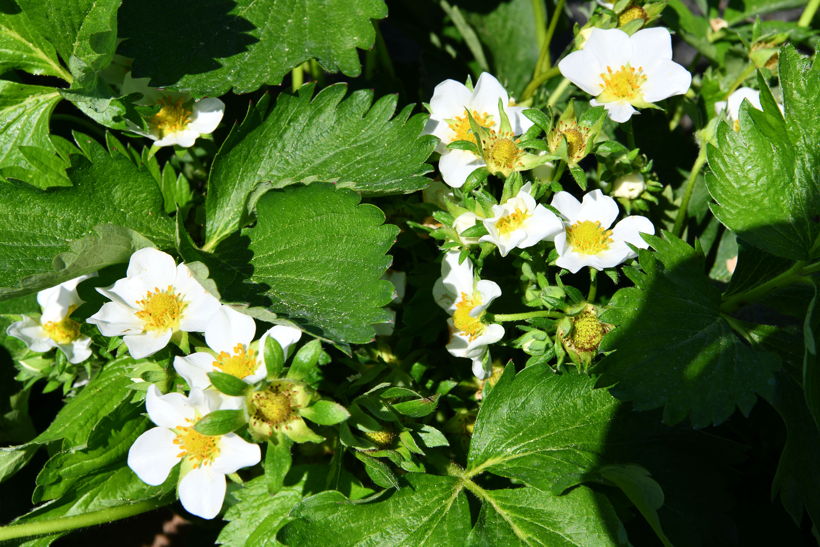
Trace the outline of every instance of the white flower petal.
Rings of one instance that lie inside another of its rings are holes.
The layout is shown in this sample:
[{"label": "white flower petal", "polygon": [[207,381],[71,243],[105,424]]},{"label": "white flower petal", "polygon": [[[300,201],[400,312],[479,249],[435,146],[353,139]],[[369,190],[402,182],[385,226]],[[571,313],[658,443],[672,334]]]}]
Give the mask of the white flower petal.
[{"label": "white flower petal", "polygon": [[624,102],[617,102],[600,103],[594,99],[589,102],[594,106],[604,106],[610,119],[619,123],[623,123],[629,120],[633,114],[638,114],[638,111],[629,104]]},{"label": "white flower petal", "polygon": [[582,267],[593,265],[589,258],[594,255],[583,255],[570,250],[568,250],[560,255],[556,262],[557,266],[568,270],[572,273],[577,273]]},{"label": "white flower petal", "polygon": [[[653,103],[664,99],[671,96],[685,94],[688,90],[691,84],[691,74],[682,66],[671,61],[663,61],[656,66],[648,75],[649,77],[643,87],[644,93],[644,99],[648,102]],[[614,117],[611,114],[612,119],[616,121]]]},{"label": "white flower petal", "polygon": [[188,421],[193,420],[196,415],[195,409],[187,397],[179,393],[169,393],[164,395],[160,393],[156,385],[152,384],[147,391],[145,400],[147,413],[154,424],[161,427],[170,428],[188,425]]},{"label": "white flower petal", "polygon": [[581,208],[581,204],[571,193],[564,191],[559,191],[552,197],[551,206],[560,212],[562,216],[564,216],[568,223],[571,224],[575,221]]},{"label": "white flower petal", "polygon": [[521,135],[530,129],[535,124],[522,113],[530,107],[512,107],[506,107],[505,110],[510,121],[512,130],[515,135]]},{"label": "white flower petal", "polygon": [[80,337],[67,344],[57,344],[57,347],[65,354],[68,361],[73,364],[81,363],[90,357],[92,353],[90,348],[91,340],[89,337]]},{"label": "white flower petal", "polygon": [[35,352],[45,352],[55,347],[56,343],[52,340],[39,323],[29,317],[24,316],[22,320],[11,324],[7,329],[7,334],[23,341],[29,349]]},{"label": "white flower petal", "polygon": [[285,325],[276,325],[264,333],[260,341],[260,351],[264,352],[264,344],[268,336],[269,337],[273,337],[279,344],[282,348],[285,356],[288,355],[289,348],[301,338],[302,333],[301,329]]},{"label": "white flower petal", "polygon": [[88,318],[87,322],[91,324],[95,324],[104,336],[117,336],[135,334],[140,334],[143,330],[143,323],[135,314],[135,310],[119,302],[113,301],[104,304],[97,313]]},{"label": "white flower petal", "polygon": [[480,280],[476,283],[475,290],[480,296],[481,304],[473,308],[470,313],[471,316],[476,317],[488,307],[496,298],[500,297],[502,293],[499,285],[492,281],[488,280]]},{"label": "white flower petal", "polygon": [[[638,248],[644,249],[648,248],[648,244],[639,234],[644,233],[651,235],[655,235],[655,229],[653,224],[648,218],[641,216],[628,216],[617,223],[613,230],[613,237],[619,240],[633,245]],[[629,249],[629,258],[636,256],[634,252]]]},{"label": "white flower petal", "polygon": [[215,471],[209,466],[203,466],[191,470],[182,477],[178,485],[179,498],[184,508],[190,513],[205,519],[211,519],[218,515],[223,503],[226,490],[225,476]]},{"label": "white flower petal", "polygon": [[474,375],[479,379],[485,379],[491,376],[491,368],[485,367],[484,364],[484,355],[482,354],[481,356],[472,359],[472,371]]},{"label": "white flower petal", "polygon": [[141,249],[131,255],[127,272],[127,277],[132,278],[139,277],[150,288],[156,287],[164,290],[168,285],[172,285],[176,276],[176,263],[171,255],[150,247]]},{"label": "white flower petal", "polygon": [[762,110],[759,91],[747,87],[743,87],[738,89],[729,96],[726,103],[728,106],[728,114],[731,120],[739,120],[739,112],[741,105],[744,100],[748,100],[757,110]]},{"label": "white flower petal", "polygon": [[585,221],[600,222],[601,226],[605,229],[609,228],[616,219],[619,213],[618,205],[614,199],[603,194],[601,190],[597,189],[586,194],[583,198],[580,209],[575,218],[574,222]]},{"label": "white flower petal", "polygon": [[441,265],[441,279],[443,287],[447,293],[455,299],[462,293],[472,294],[475,283],[473,271],[473,265],[468,257],[463,262],[459,263],[460,252],[456,251],[448,251],[443,258]]},{"label": "white flower petal", "polygon": [[475,170],[486,165],[483,159],[468,151],[462,150],[450,150],[442,155],[439,162],[439,170],[445,183],[454,188],[459,188],[464,185],[469,175]]},{"label": "white flower petal", "polygon": [[221,305],[213,315],[205,327],[205,339],[208,346],[216,352],[222,352],[233,353],[237,343],[247,347],[254,338],[256,330],[254,318],[239,312],[228,306]]},{"label": "white flower petal", "polygon": [[149,291],[154,291],[158,288],[166,290],[168,283],[161,285],[154,284],[148,285],[145,279],[138,277],[126,277],[115,282],[111,287],[105,288],[97,288],[97,291],[113,301],[118,302],[124,305],[135,309],[140,307],[139,301],[143,300]]},{"label": "white flower petal", "polygon": [[464,115],[466,106],[470,103],[472,94],[465,85],[452,79],[448,79],[440,83],[435,87],[433,95],[430,101],[431,118],[440,121]]},{"label": "white flower petal", "polygon": [[152,331],[139,334],[129,334],[124,336],[123,340],[128,348],[130,355],[135,359],[140,359],[152,355],[166,346],[172,337],[173,332],[170,328],[162,330]]},{"label": "white flower petal", "polygon": [[605,71],[595,56],[584,50],[580,50],[569,54],[559,62],[558,67],[562,75],[584,91],[590,95],[597,96],[602,90],[602,80],[599,75]]},{"label": "white flower petal", "polygon": [[217,128],[223,117],[225,105],[219,98],[205,98],[194,103],[192,111],[191,119],[187,127],[188,130],[198,133],[199,135],[212,133]]},{"label": "white flower petal", "polygon": [[[505,89],[494,76],[488,73],[484,72],[479,77],[474,89],[471,103],[471,107],[480,113],[484,113],[491,114],[496,122],[499,120],[499,111],[498,104],[500,99],[505,108],[509,102],[509,97]],[[498,126],[497,122],[494,126]]]},{"label": "white flower petal", "polygon": [[179,449],[173,442],[177,435],[169,429],[161,427],[155,427],[145,432],[137,438],[130,448],[128,453],[127,464],[142,481],[150,485],[155,486],[162,484],[167,478],[171,470],[181,459],[177,456]]},{"label": "white flower petal", "polygon": [[221,437],[219,442],[220,452],[216,459],[212,463],[213,470],[220,473],[229,474],[235,472],[239,469],[255,465],[260,462],[261,458],[260,447],[256,444],[247,442],[236,434],[231,433]]},{"label": "white flower petal", "polygon": [[629,39],[631,43],[632,50],[631,65],[636,68],[641,67],[646,74],[653,69],[657,64],[663,61],[670,61],[672,57],[671,35],[666,27],[655,27],[641,30],[633,34]]},{"label": "white flower petal", "polygon": [[582,51],[586,52],[597,60],[598,64],[596,68],[600,68],[604,73],[609,66],[614,72],[622,66],[630,62],[632,53],[632,47],[629,37],[624,31],[617,29],[607,29],[593,28],[586,42]]},{"label": "white flower petal", "polygon": [[177,273],[175,281],[175,286],[183,296],[187,303],[186,309],[180,321],[179,329],[188,332],[204,332],[216,313],[220,308],[220,302],[212,295],[197,281],[188,267],[181,263],[177,268]]},{"label": "white flower petal", "polygon": [[519,248],[528,248],[544,240],[549,240],[562,231],[564,227],[563,222],[551,211],[547,210],[544,206],[539,204],[534,209],[532,215],[526,222],[524,231],[526,235],[525,239],[519,243]]},{"label": "white flower petal", "polygon": [[214,358],[211,354],[204,352],[198,352],[182,357],[177,355],[174,360],[174,368],[178,374],[183,377],[191,389],[204,389],[212,385],[207,374],[216,370],[213,364]]}]

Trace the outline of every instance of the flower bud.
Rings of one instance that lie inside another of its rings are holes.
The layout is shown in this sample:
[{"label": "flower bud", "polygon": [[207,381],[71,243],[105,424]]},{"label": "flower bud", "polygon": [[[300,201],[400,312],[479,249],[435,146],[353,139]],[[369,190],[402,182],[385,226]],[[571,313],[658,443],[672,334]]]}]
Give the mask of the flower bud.
[{"label": "flower bud", "polygon": [[614,197],[629,199],[636,199],[644,192],[647,186],[644,178],[639,172],[633,172],[620,177],[615,180],[612,187],[611,194]]}]

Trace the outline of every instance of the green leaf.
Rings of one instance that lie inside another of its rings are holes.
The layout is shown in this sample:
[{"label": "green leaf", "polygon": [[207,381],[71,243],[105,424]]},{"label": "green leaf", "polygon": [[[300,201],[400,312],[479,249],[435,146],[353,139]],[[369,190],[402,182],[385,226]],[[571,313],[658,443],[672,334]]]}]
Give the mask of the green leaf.
[{"label": "green leaf", "polygon": [[720,311],[720,293],[706,275],[703,256],[680,239],[665,232],[665,239],[644,236],[657,251],[639,250],[641,272],[629,273],[636,286],[618,291],[601,317],[602,321],[614,324],[616,328],[604,339],[602,350],[616,350],[600,361],[595,370],[602,373],[600,385],[616,384],[612,391],[617,397],[634,402],[636,409],[642,410],[664,406],[664,421],[672,425],[689,416],[694,427],[720,423],[730,416],[736,407],[746,414],[756,402],[756,394],[765,394],[771,387],[772,374],[779,362],[776,355],[754,349],[738,338]]},{"label": "green leaf", "polygon": [[735,131],[727,124],[719,124],[716,134],[716,145],[708,146],[708,158],[711,171],[706,177],[708,190],[716,202],[711,208],[715,216],[742,239],[774,255],[797,260],[808,259],[817,252],[816,244],[820,228],[815,216],[820,209],[820,180],[816,175],[820,167],[820,97],[815,91],[820,87],[820,64],[801,57],[792,46],[782,48],[779,63],[784,102],[785,120],[775,108],[758,111],[745,102],[740,112],[740,131]]},{"label": "green leaf", "polygon": [[316,370],[319,364],[319,359],[322,353],[321,340],[312,340],[300,348],[296,353],[293,358],[287,374],[287,378],[296,380],[307,381],[316,376]]},{"label": "green leaf", "polygon": [[194,429],[198,432],[204,435],[211,435],[215,436],[228,434],[238,429],[247,423],[247,420],[244,411],[240,410],[216,410],[211,412],[202,418],[194,425]]},{"label": "green leaf", "polygon": [[26,444],[16,446],[0,447],[0,484],[21,469],[30,461],[35,454],[38,448],[37,444]]},{"label": "green leaf", "polygon": [[371,205],[358,205],[359,196],[350,190],[336,190],[331,185],[313,184],[269,193],[260,200],[257,210],[257,225],[247,231],[254,256],[250,261],[254,269],[252,281],[267,287],[264,294],[270,301],[269,308],[276,313],[284,315],[308,329],[338,342],[365,343],[372,339],[374,335],[373,323],[389,321],[390,314],[381,308],[392,300],[392,284],[380,279],[391,260],[385,254],[393,242],[397,228],[383,224],[383,212]]},{"label": "green leaf", "polygon": [[0,161],[0,176],[4,179],[18,179],[40,188],[45,188],[72,185],[65,173],[65,169],[69,164],[56,155],[57,150],[52,143],[49,134],[49,118],[54,108],[61,98],[59,93],[55,88],[23,84],[0,80]]},{"label": "green leaf", "polygon": [[346,420],[350,417],[350,413],[341,405],[335,402],[327,400],[321,400],[308,407],[301,410],[300,415],[317,424],[329,426],[337,424]]},{"label": "green leaf", "polygon": [[399,483],[397,478],[388,465],[380,460],[358,451],[354,453],[355,457],[361,461],[365,467],[365,471],[370,479],[378,486],[385,488],[399,488]]},{"label": "green leaf", "polygon": [[815,422],[820,429],[820,362],[818,358],[817,343],[814,326],[820,321],[820,315],[817,310],[818,290],[817,284],[813,279],[812,284],[814,293],[808,307],[805,319],[803,323],[803,339],[804,347],[803,370],[803,385],[807,407]]},{"label": "green leaf", "polygon": [[111,62],[117,43],[117,11],[122,0],[63,0],[56,2],[49,0],[15,0],[28,16],[39,32],[51,42],[74,76],[79,77],[89,73],[101,70]]},{"label": "green leaf", "polygon": [[503,545],[576,546],[581,547],[590,546],[627,545],[626,534],[620,521],[605,496],[581,485],[564,495],[556,495],[530,487],[500,490],[482,491],[485,496],[477,521],[467,541],[468,545]]},{"label": "green leaf", "polygon": [[13,69],[20,69],[35,75],[48,75],[62,78],[68,82],[71,78],[59,63],[56,52],[53,46],[38,29],[27,13],[22,11],[9,0],[5,0],[0,7],[0,73]]},{"label": "green leaf", "polygon": [[302,498],[300,492],[293,488],[285,488],[272,495],[269,491],[266,477],[259,477],[247,482],[240,488],[229,492],[228,503],[232,504],[222,517],[228,522],[221,531],[217,539],[217,543],[230,546],[263,547],[271,545],[279,529],[289,520],[288,515],[290,511]]},{"label": "green leaf", "polygon": [[545,491],[555,490],[559,491],[580,481],[580,476],[597,466],[601,458],[610,424],[620,404],[605,390],[593,389],[594,379],[576,374],[555,375],[546,365],[532,365],[516,375],[513,367],[509,366],[481,407],[476,422],[468,457],[468,472],[472,475],[485,471],[521,481]]},{"label": "green leaf", "polygon": [[284,527],[279,535],[279,539],[288,545],[351,545],[365,542],[372,545],[410,545],[463,546],[470,529],[470,519],[468,503],[458,478],[418,474],[406,474],[405,478],[410,485],[400,489],[384,501],[365,504],[354,504],[338,492],[329,491],[307,498],[290,512],[295,520]]},{"label": "green leaf", "polygon": [[284,480],[292,464],[291,445],[291,441],[285,435],[277,434],[270,439],[267,445],[264,468],[268,493],[275,494],[281,490],[283,485]]},{"label": "green leaf", "polygon": [[392,408],[401,414],[415,418],[418,418],[426,416],[436,410],[439,397],[439,395],[433,395],[435,396],[393,403],[390,403]]},{"label": "green leaf", "polygon": [[489,10],[484,9],[472,11],[462,9],[466,19],[471,24],[481,41],[486,46],[486,50],[491,61],[492,72],[506,87],[510,95],[519,97],[532,76],[539,56],[539,42],[535,38],[542,29],[537,28],[536,4],[540,5],[539,11],[546,12],[542,2],[534,2],[530,0],[512,0],[507,2],[498,3]]},{"label": "green leaf", "polygon": [[781,11],[801,7],[806,5],[806,0],[740,0],[729,3],[723,13],[722,17],[730,26],[756,16],[777,11]]},{"label": "green leaf", "polygon": [[305,86],[296,95],[280,94],[274,107],[269,111],[269,100],[265,98],[252,108],[244,122],[231,133],[214,160],[209,180],[206,201],[206,248],[212,248],[225,237],[239,228],[260,195],[269,188],[280,188],[300,182],[324,181],[370,194],[409,193],[425,187],[428,181],[423,175],[432,169],[425,162],[435,147],[435,138],[421,135],[426,116],[419,114],[411,117],[412,106],[408,106],[394,117],[397,99],[394,95],[383,97],[371,106],[373,95],[370,91],[356,91],[343,100],[347,87],[341,84],[327,87],[313,97],[313,86]]},{"label": "green leaf", "polygon": [[230,396],[241,396],[245,394],[251,386],[240,379],[230,374],[217,371],[208,373],[208,376],[213,386],[221,392]]},{"label": "green leaf", "polygon": [[64,441],[63,445],[66,449],[85,445],[96,425],[123,404],[130,393],[127,388],[132,382],[129,374],[133,366],[133,360],[126,356],[110,362],[84,387],[77,396],[68,400],[47,429],[32,441],[32,443],[46,443],[60,440]]},{"label": "green leaf", "polygon": [[7,185],[3,188],[4,199],[0,200],[0,298],[9,298],[34,292],[112,264],[127,262],[133,252],[154,242],[158,246],[170,248],[174,240],[174,222],[162,213],[162,197],[152,175],[140,169],[120,154],[112,155],[89,137],[78,135],[77,140],[86,156],[74,155],[69,175],[75,187],[44,192],[21,184]]},{"label": "green leaf", "polygon": [[371,48],[376,37],[371,20],[387,17],[387,9],[382,0],[276,0],[263,3],[247,0],[228,2],[214,0],[198,3],[194,13],[186,3],[170,4],[161,0],[126,1],[120,14],[120,30],[126,40],[121,49],[122,54],[134,58],[133,72],[136,77],[150,76],[154,86],[172,86],[190,90],[196,95],[222,95],[232,88],[237,93],[251,92],[264,85],[278,85],[290,70],[311,59],[316,59],[326,72],[341,72],[353,78],[361,73],[357,48]]}]

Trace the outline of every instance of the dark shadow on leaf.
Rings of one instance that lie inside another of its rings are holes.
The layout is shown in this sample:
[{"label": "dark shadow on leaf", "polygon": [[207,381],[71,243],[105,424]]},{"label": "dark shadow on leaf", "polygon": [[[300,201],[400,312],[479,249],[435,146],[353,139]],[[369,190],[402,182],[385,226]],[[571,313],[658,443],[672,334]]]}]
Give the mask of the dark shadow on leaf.
[{"label": "dark shadow on leaf", "polygon": [[257,28],[246,19],[233,13],[237,5],[233,0],[205,0],[196,2],[187,0],[130,0],[124,2],[119,11],[119,36],[125,40],[119,48],[119,53],[134,59],[132,71],[135,77],[150,76],[152,86],[172,86],[185,75],[205,73],[222,67],[220,60],[247,51],[249,46],[259,40],[249,33]]}]

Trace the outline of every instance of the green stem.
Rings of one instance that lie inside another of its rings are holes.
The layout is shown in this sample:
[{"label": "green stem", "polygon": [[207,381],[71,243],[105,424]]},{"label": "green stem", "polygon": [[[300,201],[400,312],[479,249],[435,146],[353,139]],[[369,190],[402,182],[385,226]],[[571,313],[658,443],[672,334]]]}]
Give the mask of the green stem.
[{"label": "green stem", "polygon": [[[546,8],[543,0],[531,0],[531,4],[535,21],[536,37],[539,48],[539,50],[542,50],[546,41]],[[538,67],[537,62],[535,67]]]},{"label": "green stem", "polygon": [[292,91],[294,92],[298,90],[302,86],[304,82],[304,75],[305,65],[304,63],[294,68],[291,72],[292,82]]},{"label": "green stem", "polygon": [[706,162],[706,148],[704,145],[700,150],[686,182],[685,191],[684,195],[677,213],[673,229],[673,234],[680,237],[683,231],[683,228],[687,213],[688,205],[694,190],[696,180],[698,175]]},{"label": "green stem", "polygon": [[551,64],[549,49],[558,21],[563,11],[565,0],[558,0],[550,20],[549,28],[548,27],[544,44],[545,48],[541,48],[543,60],[539,60],[543,63],[542,70],[550,68]]},{"label": "green stem", "polygon": [[9,525],[0,527],[0,542],[12,539],[53,534],[110,522],[144,513],[165,505],[156,501],[143,501],[127,505],[123,505],[87,513],[48,520]]},{"label": "green stem", "polygon": [[633,150],[637,148],[635,139],[634,135],[634,131],[632,123],[632,119],[631,118],[622,126],[626,134],[627,140],[627,144],[630,149]]},{"label": "green stem", "polygon": [[540,30],[543,24],[543,10],[541,2],[534,2],[534,9],[537,20],[540,16],[541,21],[536,21],[536,26],[539,30],[538,41],[540,48],[538,60],[536,61],[535,66],[531,80],[527,85],[524,90],[521,97],[521,101],[525,101],[532,97],[540,86],[548,80],[559,73],[556,67],[552,67],[550,53],[550,46],[556,27],[564,6],[566,0],[558,0],[555,9],[552,14],[548,28],[545,34],[540,34]]},{"label": "green stem", "polygon": [[503,322],[527,320],[529,319],[542,317],[559,318],[564,316],[563,312],[542,310],[538,311],[526,312],[510,314],[493,314],[491,317],[491,321],[497,323]]},{"label": "green stem", "polygon": [[800,27],[808,27],[812,21],[820,5],[820,0],[810,0],[800,17],[797,24]]},{"label": "green stem", "polygon": [[553,67],[534,77],[527,86],[522,94],[522,102],[532,97],[540,86],[547,81],[558,74],[560,72],[557,67]]},{"label": "green stem", "polygon": [[559,101],[561,96],[571,82],[568,79],[564,78],[556,87],[550,96],[547,102],[547,106],[553,106]]},{"label": "green stem", "polygon": [[590,280],[590,285],[588,294],[587,301],[591,303],[595,301],[597,290],[597,278],[598,270],[589,266]]},{"label": "green stem", "polygon": [[554,171],[552,178],[552,182],[558,182],[563,174],[567,165],[563,160],[558,160],[559,162]]},{"label": "green stem", "polygon": [[820,263],[814,263],[807,266],[805,261],[796,261],[793,266],[780,274],[765,282],[748,290],[730,296],[724,299],[720,307],[720,311],[724,313],[731,313],[739,308],[745,303],[760,300],[774,290],[786,286],[805,281],[807,275],[817,272],[820,268]]}]

